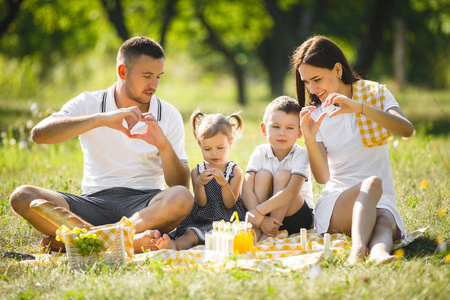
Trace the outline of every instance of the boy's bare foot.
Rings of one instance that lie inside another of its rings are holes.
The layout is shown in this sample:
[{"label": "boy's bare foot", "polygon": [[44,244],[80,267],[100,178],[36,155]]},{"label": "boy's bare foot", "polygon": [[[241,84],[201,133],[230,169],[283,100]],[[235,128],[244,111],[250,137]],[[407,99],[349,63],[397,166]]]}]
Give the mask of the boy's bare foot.
[{"label": "boy's bare foot", "polygon": [[40,250],[41,254],[48,254],[52,252],[60,252],[65,253],[65,244],[61,241],[57,241],[55,237],[50,236],[45,238],[44,238],[40,241],[40,245],[41,249]]},{"label": "boy's bare foot", "polygon": [[269,236],[264,233],[263,232],[258,240],[258,242],[264,241],[266,239],[270,237],[271,236]]},{"label": "boy's bare foot", "polygon": [[169,236],[166,234],[165,234],[157,240],[156,243],[157,248],[162,249],[170,249],[177,250],[176,246],[175,241],[171,240]]},{"label": "boy's bare foot", "polygon": [[156,241],[161,237],[161,233],[157,230],[147,230],[145,231],[134,235],[133,245],[135,252],[136,253],[143,253],[145,249],[146,250],[149,250],[154,251],[159,249],[156,246]]}]

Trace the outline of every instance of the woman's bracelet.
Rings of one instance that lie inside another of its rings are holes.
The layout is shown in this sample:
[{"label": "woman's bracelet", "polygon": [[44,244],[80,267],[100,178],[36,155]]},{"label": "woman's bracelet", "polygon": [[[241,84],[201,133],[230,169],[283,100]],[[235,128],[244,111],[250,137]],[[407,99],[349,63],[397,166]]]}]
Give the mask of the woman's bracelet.
[{"label": "woman's bracelet", "polygon": [[363,114],[364,116],[363,109],[363,101],[361,104],[361,110],[360,114]]},{"label": "woman's bracelet", "polygon": [[222,187],[222,188],[226,186],[227,184],[228,186],[228,182],[227,182],[223,185],[218,184]]},{"label": "woman's bracelet", "polygon": [[257,208],[256,206],[255,208],[256,212],[260,214],[260,215],[264,217],[264,216]]}]

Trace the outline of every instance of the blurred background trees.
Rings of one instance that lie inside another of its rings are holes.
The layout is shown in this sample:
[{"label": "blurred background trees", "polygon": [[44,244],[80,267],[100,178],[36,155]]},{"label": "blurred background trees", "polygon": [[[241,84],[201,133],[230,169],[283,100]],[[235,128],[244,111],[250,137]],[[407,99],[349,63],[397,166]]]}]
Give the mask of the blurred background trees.
[{"label": "blurred background trees", "polygon": [[[395,79],[400,87],[411,85],[433,88],[446,88],[450,86],[449,74],[450,32],[450,3],[445,0],[316,0],[148,0],[144,1],[128,0],[0,0],[0,66],[5,73],[0,78],[3,96],[16,93],[15,97],[29,97],[39,90],[50,74],[75,82],[77,77],[99,67],[92,57],[108,55],[114,57],[122,41],[132,36],[146,35],[162,43],[170,57],[189,57],[203,72],[228,73],[234,80],[236,100],[242,106],[248,102],[247,81],[252,78],[265,80],[273,97],[285,93],[286,77],[292,77],[290,66],[290,54],[308,37],[318,34],[329,36],[341,46],[354,67],[363,77],[375,80],[388,77]],[[23,88],[18,93],[7,72],[17,72],[22,75],[15,79]]]}]

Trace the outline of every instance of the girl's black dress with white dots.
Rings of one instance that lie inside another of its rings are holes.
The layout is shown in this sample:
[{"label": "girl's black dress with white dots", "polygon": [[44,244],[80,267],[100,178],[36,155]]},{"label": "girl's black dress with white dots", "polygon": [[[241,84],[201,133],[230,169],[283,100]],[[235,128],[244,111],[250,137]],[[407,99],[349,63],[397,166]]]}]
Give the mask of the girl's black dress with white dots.
[{"label": "girl's black dress with white dots", "polygon": [[[193,230],[198,236],[200,240],[205,241],[205,234],[213,229],[212,224],[213,221],[220,221],[222,220],[229,221],[233,213],[237,211],[240,220],[244,220],[247,209],[239,194],[238,199],[234,207],[228,208],[224,205],[222,197],[222,187],[217,182],[215,178],[214,178],[204,186],[207,199],[207,203],[204,207],[200,207],[195,201],[192,211],[183,222],[179,225],[175,231],[170,234],[171,239],[175,239],[183,235],[189,229]],[[233,170],[236,165],[233,161],[229,161],[225,169],[224,176],[228,183],[234,175]],[[197,165],[197,177],[207,168],[205,162]]]}]

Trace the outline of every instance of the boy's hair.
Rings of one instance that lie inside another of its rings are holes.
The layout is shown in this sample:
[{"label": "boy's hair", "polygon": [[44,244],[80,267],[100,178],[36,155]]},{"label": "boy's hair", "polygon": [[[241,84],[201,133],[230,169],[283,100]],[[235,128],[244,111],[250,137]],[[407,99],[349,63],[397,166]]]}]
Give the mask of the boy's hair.
[{"label": "boy's hair", "polygon": [[265,112],[263,119],[264,124],[265,123],[267,122],[270,115],[276,111],[282,111],[286,113],[287,114],[291,114],[299,116],[301,109],[300,105],[293,98],[286,96],[281,96],[276,98],[266,107]]},{"label": "boy's hair", "polygon": [[152,39],[144,36],[140,36],[138,37],[134,37],[127,40],[123,43],[118,52],[117,59],[117,65],[123,64],[131,69],[133,67],[136,60],[142,55],[146,55],[156,59],[164,58],[165,56],[162,46]]},{"label": "boy's hair", "polygon": [[242,134],[243,130],[243,121],[238,113],[234,113],[226,117],[221,114],[216,113],[214,114],[203,114],[200,110],[196,110],[191,116],[190,121],[191,126],[193,130],[194,137],[199,141],[212,137],[219,133],[226,135],[229,141],[234,141],[239,138]]}]

